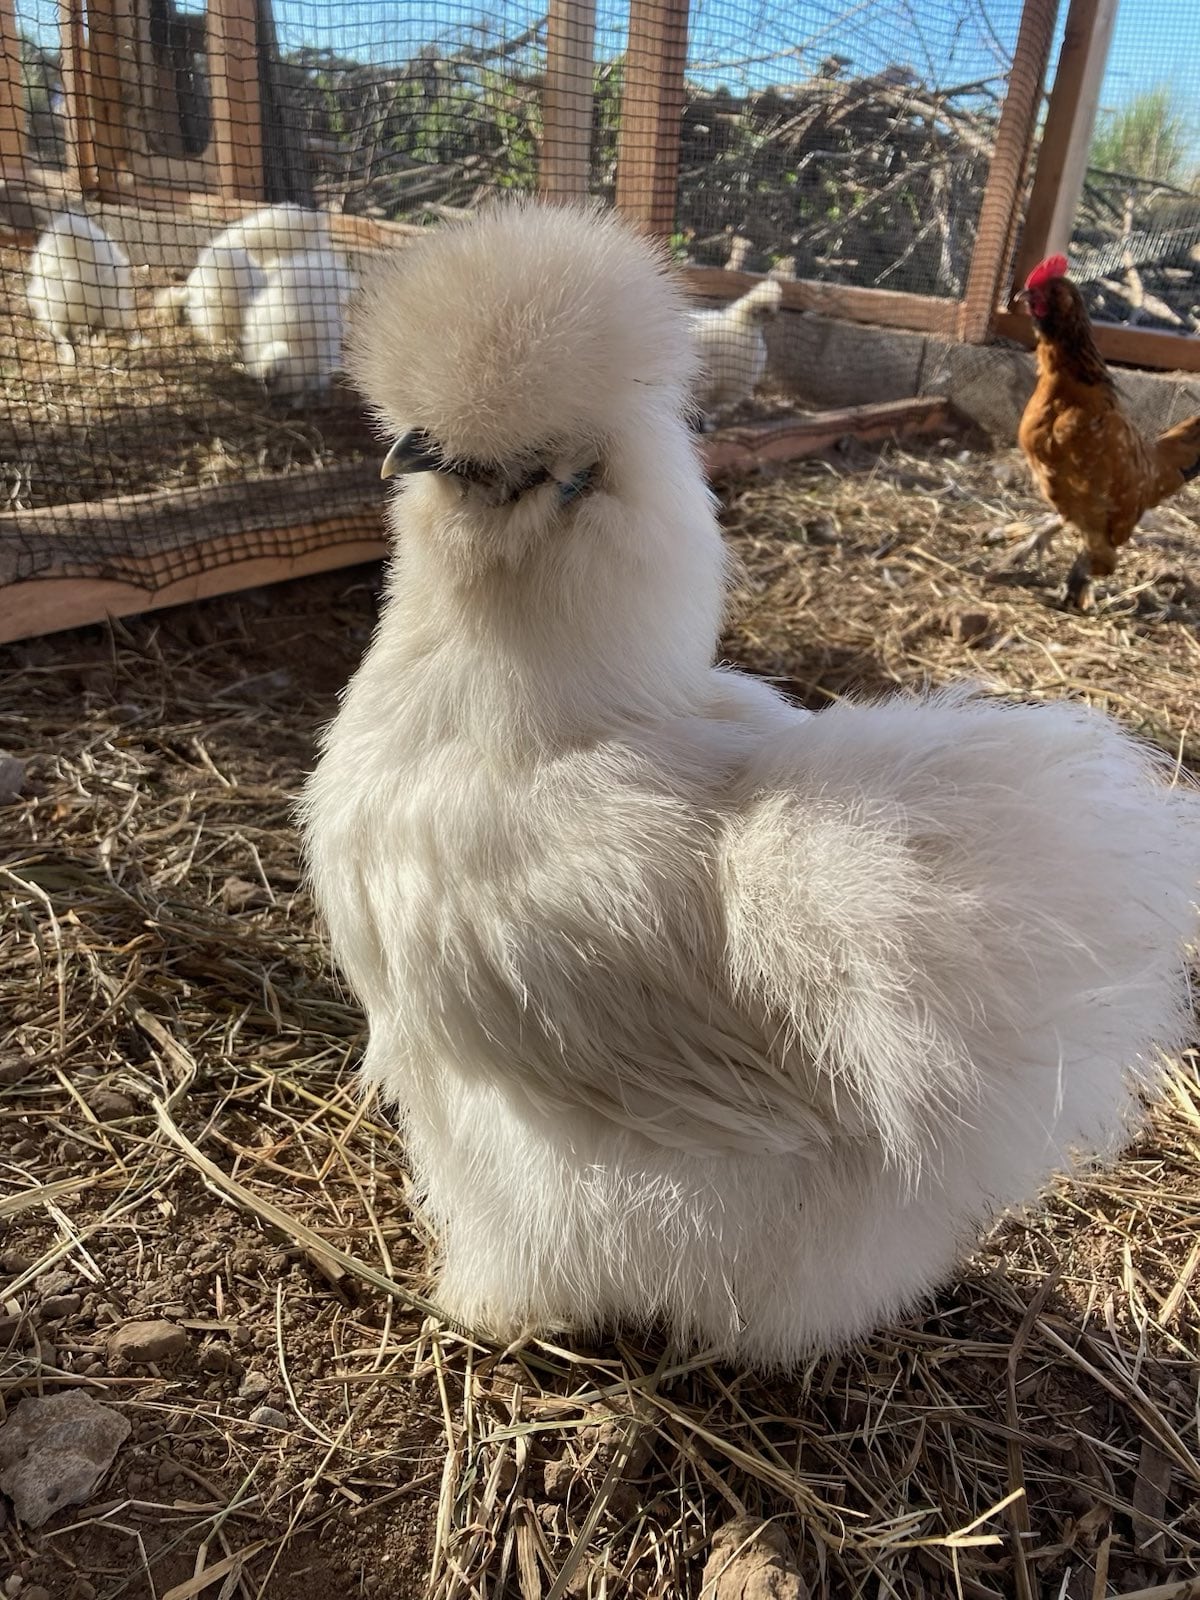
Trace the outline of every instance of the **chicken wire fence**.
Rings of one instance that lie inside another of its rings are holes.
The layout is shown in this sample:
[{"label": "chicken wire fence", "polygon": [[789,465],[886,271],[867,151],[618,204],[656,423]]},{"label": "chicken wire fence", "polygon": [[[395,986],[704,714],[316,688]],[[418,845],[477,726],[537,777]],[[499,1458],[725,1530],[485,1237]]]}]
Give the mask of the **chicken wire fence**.
[{"label": "chicken wire fence", "polygon": [[694,0],[691,17],[678,213],[680,234],[700,262],[759,270],[778,264],[802,278],[956,298],[966,290],[982,201],[1022,14],[1021,0],[978,0],[916,7],[904,0],[789,4],[774,0]]},{"label": "chicken wire fence", "polygon": [[[340,373],[339,344],[355,283],[367,259],[506,190],[596,195],[666,236],[701,294],[714,294],[713,267],[859,291],[900,290],[952,309],[968,295],[982,240],[997,263],[1013,240],[1015,200],[984,213],[1024,18],[1054,16],[1054,0],[795,0],[558,0],[490,7],[484,16],[448,0],[403,9],[374,0],[209,0],[208,6],[146,0],[1,0],[0,160],[5,181],[0,239],[0,351],[6,390],[0,425],[8,509],[0,510],[0,594],[10,593],[7,633],[55,621],[55,601],[26,596],[25,584],[50,577],[114,586],[104,603],[121,610],[119,585],[174,598],[205,591],[206,575],[239,562],[246,582],[357,557],[380,542],[378,449],[357,398]],[[862,354],[864,394],[875,358]]]},{"label": "chicken wire fence", "polygon": [[1143,0],[1124,0],[1113,17],[1088,155],[1086,178],[1070,232],[1071,274],[1083,285],[1092,315],[1097,320],[1187,335],[1200,331],[1200,117],[1197,113],[1196,45],[1200,44],[1200,10],[1186,6],[1158,13]]}]

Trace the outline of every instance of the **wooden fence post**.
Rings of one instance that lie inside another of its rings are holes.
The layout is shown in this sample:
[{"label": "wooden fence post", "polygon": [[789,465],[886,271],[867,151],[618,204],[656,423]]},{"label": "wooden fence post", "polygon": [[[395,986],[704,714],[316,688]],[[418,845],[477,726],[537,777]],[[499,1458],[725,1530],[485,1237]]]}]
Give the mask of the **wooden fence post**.
[{"label": "wooden fence post", "polygon": [[89,88],[87,36],[83,0],[59,0],[59,26],[66,134],[67,167],[70,184],[84,194],[94,194],[99,186],[96,153],[93,140]]},{"label": "wooden fence post", "polygon": [[1103,78],[1118,7],[1118,0],[1072,0],[1051,92],[1023,233],[1014,265],[1014,280],[1022,283],[1033,266],[1047,254],[1068,250],[1076,212],[1084,185]]},{"label": "wooden fence post", "polygon": [[60,7],[60,38],[67,138],[67,169],[81,193],[109,199],[118,197],[130,174],[130,149],[120,69],[121,21],[115,0],[64,0]]},{"label": "wooden fence post", "polygon": [[550,0],[547,37],[547,68],[542,103],[542,137],[539,158],[539,187],[544,196],[559,198],[585,197],[589,189],[594,100],[595,0]]},{"label": "wooden fence post", "polygon": [[20,58],[20,38],[12,0],[0,0],[0,179],[17,180],[23,176],[26,150],[26,108]]},{"label": "wooden fence post", "polygon": [[1058,0],[1026,0],[978,221],[975,246],[959,321],[960,339],[977,344],[987,339],[1000,288],[1011,256],[1025,176],[1035,134],[1058,9]]},{"label": "wooden fence post", "polygon": [[220,192],[224,198],[254,202],[264,199],[263,136],[259,73],[259,45],[255,0],[209,0],[207,15],[207,48],[211,103],[211,148],[215,153]]},{"label": "wooden fence post", "polygon": [[616,202],[618,209],[651,233],[666,236],[673,232],[676,212],[687,45],[688,0],[631,0],[618,147]]}]

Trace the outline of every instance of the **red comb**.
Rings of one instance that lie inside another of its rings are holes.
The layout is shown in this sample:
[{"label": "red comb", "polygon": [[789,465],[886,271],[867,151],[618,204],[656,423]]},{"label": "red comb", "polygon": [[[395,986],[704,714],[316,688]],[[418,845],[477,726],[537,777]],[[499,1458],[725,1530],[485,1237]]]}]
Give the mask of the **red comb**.
[{"label": "red comb", "polygon": [[1045,259],[1033,268],[1029,274],[1025,286],[1026,290],[1032,290],[1050,281],[1066,277],[1068,270],[1068,260],[1064,254],[1055,254]]}]

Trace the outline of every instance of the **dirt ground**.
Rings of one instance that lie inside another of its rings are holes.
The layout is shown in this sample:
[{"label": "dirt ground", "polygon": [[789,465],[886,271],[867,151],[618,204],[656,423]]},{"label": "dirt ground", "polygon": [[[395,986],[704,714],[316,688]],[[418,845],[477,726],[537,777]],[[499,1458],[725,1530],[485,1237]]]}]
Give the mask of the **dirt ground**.
[{"label": "dirt ground", "polygon": [[[634,1596],[695,1600],[713,1532],[743,1511],[779,1519],[813,1596],[1101,1599],[1190,1577],[1200,1556],[1199,1056],[1185,1053],[1150,1129],[1116,1170],[1061,1185],[1040,1216],[1006,1221],[927,1312],[781,1384],[628,1342],[589,1350],[536,1345],[500,1357],[425,1320],[427,1240],[411,1210],[402,1149],[385,1112],[354,1088],[364,1024],[332,974],[299,872],[291,802],[374,622],[380,569],[364,568],[0,650],[0,749],[26,763],[24,783],[0,805],[0,1392],[1,1416],[28,1398],[78,1390],[128,1419],[132,1429],[91,1498],[29,1529],[0,1495],[0,1594],[28,1600],[307,1600],[311,1597]],[[1065,615],[1054,594],[1073,552],[1062,538],[1042,575],[999,572],[1017,523],[1041,513],[1015,463],[945,442],[925,449],[847,450],[724,491],[737,582],[726,651],[819,707],[838,695],[968,677],[1022,696],[1084,695],[1191,764],[1199,764],[1200,551],[1194,494],[1152,516],[1094,617]],[[153,1363],[129,1325],[148,1319],[173,1325]]]}]

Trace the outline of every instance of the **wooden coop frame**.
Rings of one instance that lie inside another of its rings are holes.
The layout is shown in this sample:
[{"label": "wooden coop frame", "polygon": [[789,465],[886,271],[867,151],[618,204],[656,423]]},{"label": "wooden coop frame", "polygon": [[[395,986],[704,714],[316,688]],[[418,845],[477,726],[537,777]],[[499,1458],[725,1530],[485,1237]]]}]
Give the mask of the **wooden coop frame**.
[{"label": "wooden coop frame", "polygon": [[[310,469],[274,482],[148,493],[0,515],[0,526],[45,542],[54,575],[7,583],[0,561],[0,642],[373,559],[384,552],[383,499],[373,462]],[[1008,285],[1044,252],[1066,246],[1079,199],[1118,0],[1072,0],[1048,102],[1044,90],[1062,0],[1025,0],[964,292],[960,300],[802,280],[783,284],[785,307],[981,345],[999,335],[1031,345],[1030,324],[1006,311]],[[63,69],[68,135],[68,190],[98,203],[129,204],[220,222],[273,198],[264,154],[264,63],[273,44],[269,0],[209,0],[203,26],[210,84],[212,136],[201,154],[153,147],[132,108],[147,78],[152,10],[174,0],[61,0]],[[615,186],[617,208],[654,235],[673,231],[681,154],[689,0],[631,0]],[[548,198],[575,198],[588,192],[593,128],[595,0],[549,0],[539,181]],[[705,442],[709,469],[715,476],[820,450],[849,433],[865,438],[946,428],[950,415],[937,397],[864,407],[726,432]],[[14,0],[0,0],[0,182],[10,193],[35,180],[23,119]],[[71,575],[69,530],[116,524],[166,531],[167,565],[132,555],[105,581]],[[1181,335],[1099,324],[1096,339],[1114,361],[1167,369],[1200,371],[1200,341]],[[329,213],[335,238],[364,247],[393,244],[412,227]],[[691,289],[710,299],[735,298],[756,280],[741,272],[697,267],[684,274]],[[170,578],[169,557],[204,530],[206,561],[185,576]],[[1045,116],[1036,170],[1028,181],[1044,106]],[[157,81],[156,96],[170,102],[171,85]]]}]

